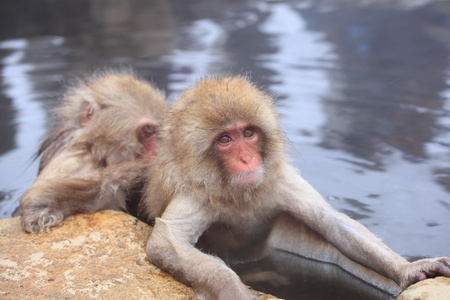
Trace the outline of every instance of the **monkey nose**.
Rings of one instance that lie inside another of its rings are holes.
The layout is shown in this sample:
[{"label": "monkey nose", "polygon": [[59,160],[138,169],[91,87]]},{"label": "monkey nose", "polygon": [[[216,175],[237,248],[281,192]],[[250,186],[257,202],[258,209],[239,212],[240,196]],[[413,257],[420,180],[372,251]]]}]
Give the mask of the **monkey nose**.
[{"label": "monkey nose", "polygon": [[245,164],[247,164],[251,162],[252,160],[252,156],[250,155],[245,155],[247,156],[242,156],[240,157],[240,161]]}]

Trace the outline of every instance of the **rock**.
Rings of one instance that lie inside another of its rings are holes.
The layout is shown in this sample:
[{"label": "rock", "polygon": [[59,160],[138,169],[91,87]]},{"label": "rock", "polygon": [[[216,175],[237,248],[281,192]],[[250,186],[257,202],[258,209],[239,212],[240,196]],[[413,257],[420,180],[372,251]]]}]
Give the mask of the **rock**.
[{"label": "rock", "polygon": [[[151,264],[145,258],[145,244],[151,232],[152,227],[125,213],[113,211],[104,211],[93,214],[82,214],[66,219],[63,225],[52,229],[51,233],[35,234],[24,233],[20,226],[20,218],[0,219],[0,299],[40,299],[44,298],[63,299],[85,298],[100,299],[197,299],[192,289],[180,283],[167,274]],[[255,292],[261,299],[277,299],[271,296]]]},{"label": "rock", "polygon": [[402,292],[396,300],[439,300],[450,299],[450,278],[442,277],[435,277],[437,278],[428,279],[424,280],[412,285]]}]

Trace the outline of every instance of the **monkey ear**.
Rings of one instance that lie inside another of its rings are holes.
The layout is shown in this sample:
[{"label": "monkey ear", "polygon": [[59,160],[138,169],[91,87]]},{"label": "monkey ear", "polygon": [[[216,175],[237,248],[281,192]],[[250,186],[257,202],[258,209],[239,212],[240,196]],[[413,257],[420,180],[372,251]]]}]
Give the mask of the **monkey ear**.
[{"label": "monkey ear", "polygon": [[87,100],[83,100],[83,102],[81,106],[79,120],[82,127],[84,127],[89,121],[92,117],[94,113],[94,108],[92,104],[88,101]]}]

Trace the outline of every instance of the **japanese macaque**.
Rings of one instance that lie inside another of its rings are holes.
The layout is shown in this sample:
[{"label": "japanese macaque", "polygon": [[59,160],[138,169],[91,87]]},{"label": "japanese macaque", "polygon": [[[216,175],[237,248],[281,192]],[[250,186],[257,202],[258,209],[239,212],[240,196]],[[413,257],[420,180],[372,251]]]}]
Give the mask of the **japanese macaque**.
[{"label": "japanese macaque", "polygon": [[[425,259],[410,263],[392,251],[362,225],[347,216],[336,211],[298,173],[290,164],[285,149],[286,144],[271,97],[257,88],[244,77],[227,77],[220,79],[208,78],[202,80],[184,92],[181,97],[164,117],[160,131],[159,151],[149,168],[150,181],[146,188],[142,209],[147,216],[155,219],[155,225],[147,246],[147,256],[150,261],[183,282],[193,287],[200,298],[213,299],[251,299],[255,297],[232,270],[219,258],[195,247],[201,237],[213,242],[216,235],[219,247],[228,247],[232,249],[249,248],[254,258],[262,254],[267,247],[275,247],[302,254],[309,255],[340,265],[362,279],[394,292],[404,288],[413,283],[431,276],[450,276],[450,258]],[[260,253],[254,249],[259,244]],[[273,229],[275,236],[270,234]]]},{"label": "japanese macaque", "polygon": [[104,71],[96,73],[85,79],[80,79],[63,94],[61,106],[56,109],[57,121],[50,133],[39,149],[37,156],[41,155],[38,177],[30,188],[21,198],[21,222],[24,230],[33,233],[49,231],[50,227],[58,225],[68,216],[82,212],[93,212],[104,209],[126,210],[127,201],[138,194],[132,190],[142,183],[146,165],[157,153],[157,143],[156,135],[160,120],[168,105],[162,93],[146,82],[135,77],[131,71]]}]

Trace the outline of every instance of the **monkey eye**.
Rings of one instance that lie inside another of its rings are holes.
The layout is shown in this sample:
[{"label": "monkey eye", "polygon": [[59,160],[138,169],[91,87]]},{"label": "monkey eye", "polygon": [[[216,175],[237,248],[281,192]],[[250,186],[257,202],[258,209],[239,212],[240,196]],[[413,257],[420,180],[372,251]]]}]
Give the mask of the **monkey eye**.
[{"label": "monkey eye", "polygon": [[243,132],[243,136],[246,137],[252,137],[254,134],[254,130],[250,128],[246,128]]},{"label": "monkey eye", "polygon": [[218,142],[222,144],[225,144],[231,141],[231,137],[228,135],[223,135],[219,137]]}]

